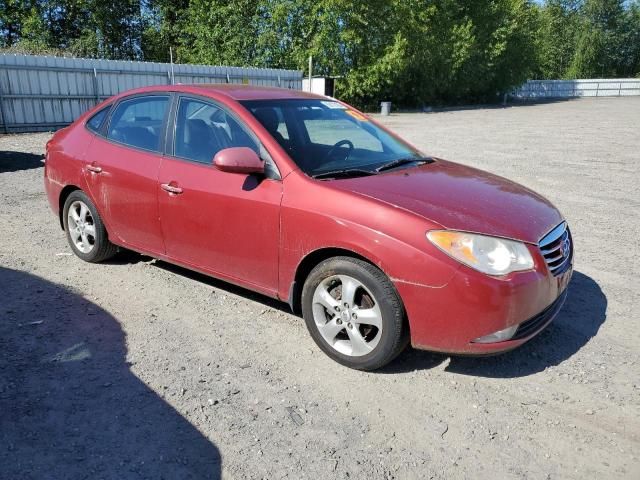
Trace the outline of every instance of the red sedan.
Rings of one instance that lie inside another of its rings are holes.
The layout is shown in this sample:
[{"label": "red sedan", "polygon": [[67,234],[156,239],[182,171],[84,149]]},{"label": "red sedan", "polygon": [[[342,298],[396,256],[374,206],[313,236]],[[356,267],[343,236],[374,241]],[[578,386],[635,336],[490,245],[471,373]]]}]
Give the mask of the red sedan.
[{"label": "red sedan", "polygon": [[349,367],[367,370],[382,367],[399,354],[409,341],[416,348],[460,354],[488,354],[513,349],[540,333],[553,319],[563,303],[572,271],[573,248],[570,232],[560,212],[547,199],[502,177],[425,155],[354,108],[333,99],[292,90],[232,85],[181,85],[136,89],[110,98],[55,135],[46,146],[45,185],[51,207],[59,219],[74,253],[84,261],[97,262],[110,258],[121,247],[175,263],[288,302],[294,311],[302,313],[313,340],[331,358]]}]

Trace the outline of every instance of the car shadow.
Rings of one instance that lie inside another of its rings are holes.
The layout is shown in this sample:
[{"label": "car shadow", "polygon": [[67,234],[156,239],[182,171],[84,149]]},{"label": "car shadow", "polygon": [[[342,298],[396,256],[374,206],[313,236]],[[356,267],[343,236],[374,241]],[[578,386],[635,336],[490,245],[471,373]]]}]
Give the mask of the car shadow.
[{"label": "car shadow", "polygon": [[293,315],[287,303],[278,300],[248,289],[215,278],[192,270],[160,260],[156,260],[152,263],[157,267],[207,285],[230,294],[239,296],[249,300],[263,304],[265,306]]},{"label": "car shadow", "polygon": [[[600,287],[592,278],[582,273],[575,271],[569,286],[569,293],[563,308],[550,326],[539,335],[519,348],[509,352],[492,356],[453,356],[408,348],[396,359],[388,365],[373,373],[386,374],[394,374],[434,368],[450,359],[446,368],[448,372],[473,376],[499,378],[523,377],[542,371],[551,366],[558,365],[579,351],[597,332],[606,319],[607,299]],[[269,307],[295,316],[286,303],[206,275],[156,259],[153,265],[164,270],[183,276],[218,289],[262,304]],[[138,255],[130,251],[122,261],[130,260],[135,263]]]},{"label": "car shadow", "polygon": [[153,261],[153,258],[139,253],[134,251],[119,247],[117,254],[101,263],[111,265],[134,265],[140,263],[148,263]]},{"label": "car shadow", "polygon": [[0,151],[0,173],[4,173],[39,168],[44,166],[43,159],[43,155],[16,151]]},{"label": "car shadow", "polygon": [[539,335],[518,349],[499,355],[483,357],[463,356],[450,356],[410,349],[385,369],[382,373],[396,373],[433,368],[451,358],[445,370],[452,373],[491,378],[511,378],[528,376],[542,371],[549,367],[558,365],[575,354],[595,336],[606,319],[607,299],[600,287],[591,277],[579,272],[574,272],[569,288],[569,292],[566,302],[558,315],[549,327]]},{"label": "car shadow", "polygon": [[221,474],[221,457],[218,449],[178,412],[133,374],[126,359],[126,336],[115,318],[77,293],[33,275],[0,267],[0,353],[0,478],[182,478],[219,479]]}]

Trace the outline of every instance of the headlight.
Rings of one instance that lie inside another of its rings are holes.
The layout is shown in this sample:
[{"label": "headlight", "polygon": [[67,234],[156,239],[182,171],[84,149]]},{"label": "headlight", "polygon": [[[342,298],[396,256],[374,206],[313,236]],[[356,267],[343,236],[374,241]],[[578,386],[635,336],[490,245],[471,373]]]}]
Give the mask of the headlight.
[{"label": "headlight", "polygon": [[489,275],[505,275],[512,272],[532,269],[534,265],[532,257],[524,243],[505,239],[463,232],[441,230],[439,231],[428,231],[427,238],[437,247],[455,259],[468,266]]}]

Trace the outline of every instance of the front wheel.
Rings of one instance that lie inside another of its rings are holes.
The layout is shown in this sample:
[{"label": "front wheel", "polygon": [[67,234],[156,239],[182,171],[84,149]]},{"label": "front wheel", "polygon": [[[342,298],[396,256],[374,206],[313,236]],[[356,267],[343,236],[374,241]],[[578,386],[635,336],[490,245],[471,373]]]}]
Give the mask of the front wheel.
[{"label": "front wheel", "polygon": [[408,332],[405,326],[405,312],[401,301],[393,285],[382,271],[367,262],[349,257],[336,257],[324,261],[313,269],[304,284],[302,295],[303,316],[310,334],[316,343],[329,357],[348,367],[361,370],[374,370],[382,367],[394,359],[408,343]]},{"label": "front wheel", "polygon": [[94,205],[86,194],[79,190],[75,190],[66,199],[63,210],[64,227],[69,244],[76,255],[83,260],[93,263],[101,262],[113,256],[117,251],[117,247],[109,241],[105,227]]}]

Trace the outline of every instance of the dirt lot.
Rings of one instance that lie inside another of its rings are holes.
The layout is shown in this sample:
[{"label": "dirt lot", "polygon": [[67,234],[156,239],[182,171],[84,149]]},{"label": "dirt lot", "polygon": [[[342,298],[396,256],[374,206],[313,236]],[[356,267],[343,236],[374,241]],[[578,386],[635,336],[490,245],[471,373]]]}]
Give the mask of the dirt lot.
[{"label": "dirt lot", "polygon": [[567,302],[558,320],[538,338],[513,353],[491,358],[456,358],[409,350],[382,373],[361,373],[340,367],[321,354],[308,336],[302,321],[277,302],[136,254],[122,254],[107,265],[87,265],[71,255],[62,232],[48,208],[42,187],[41,155],[48,133],[0,137],[0,478],[217,478],[365,479],[640,478],[640,311],[639,307],[640,193],[640,98],[586,100],[510,108],[393,115],[383,121],[428,152],[512,178],[544,194],[563,210],[572,228],[577,251],[576,270]]}]

